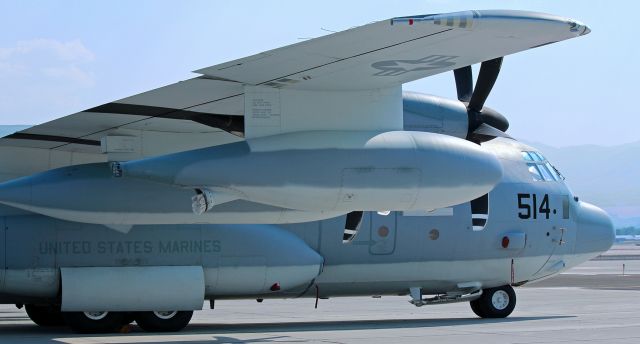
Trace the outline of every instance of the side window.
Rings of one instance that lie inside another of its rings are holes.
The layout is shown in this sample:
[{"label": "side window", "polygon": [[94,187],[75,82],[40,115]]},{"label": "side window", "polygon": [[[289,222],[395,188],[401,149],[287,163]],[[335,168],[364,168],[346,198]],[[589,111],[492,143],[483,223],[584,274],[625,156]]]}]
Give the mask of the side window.
[{"label": "side window", "polygon": [[472,227],[473,231],[480,231],[484,229],[488,220],[489,216],[489,194],[484,195],[475,199],[470,202],[471,208]]}]

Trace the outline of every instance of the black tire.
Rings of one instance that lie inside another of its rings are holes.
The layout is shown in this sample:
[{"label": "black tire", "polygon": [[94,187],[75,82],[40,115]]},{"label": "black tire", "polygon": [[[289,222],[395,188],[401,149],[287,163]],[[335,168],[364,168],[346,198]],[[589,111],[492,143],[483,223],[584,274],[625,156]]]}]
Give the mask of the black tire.
[{"label": "black tire", "polygon": [[136,313],[134,312],[124,312],[122,315],[122,324],[124,325],[128,325],[135,321]]},{"label": "black tire", "polygon": [[60,305],[40,305],[26,304],[25,307],[26,312],[30,319],[36,324],[43,327],[54,327],[65,326],[66,324],[60,309]]},{"label": "black tire", "polygon": [[162,317],[162,312],[138,312],[136,316],[136,323],[144,330],[148,332],[176,332],[181,330],[187,326],[191,319],[194,311],[177,311],[175,312],[165,312],[170,314],[166,314],[166,317]]},{"label": "black tire", "polygon": [[119,331],[123,326],[124,318],[125,313],[119,312],[106,312],[106,314],[92,317],[92,313],[99,313],[97,312],[63,312],[63,316],[66,322],[75,333],[107,333]]},{"label": "black tire", "polygon": [[499,287],[484,289],[481,297],[469,303],[473,312],[480,317],[485,318],[504,318],[510,315],[513,311],[516,305],[516,296],[515,292],[511,286],[507,285]]},{"label": "black tire", "polygon": [[470,304],[472,311],[478,316],[482,318],[486,318],[485,314],[480,306],[478,301],[479,299],[476,300],[472,301],[471,300]]}]

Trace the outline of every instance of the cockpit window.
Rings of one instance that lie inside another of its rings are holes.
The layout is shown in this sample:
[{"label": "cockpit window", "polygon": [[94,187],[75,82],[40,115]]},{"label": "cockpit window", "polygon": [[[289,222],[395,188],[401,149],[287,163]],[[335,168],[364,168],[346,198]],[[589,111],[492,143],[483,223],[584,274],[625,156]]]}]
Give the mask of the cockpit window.
[{"label": "cockpit window", "polygon": [[525,161],[533,161],[533,159],[529,153],[529,152],[524,151],[520,153],[522,154],[522,156]]},{"label": "cockpit window", "polygon": [[537,166],[537,164],[533,163],[529,163],[527,164],[529,171],[533,177],[534,181],[540,181],[544,180]]},{"label": "cockpit window", "polygon": [[535,152],[529,152],[529,153],[532,157],[534,161],[539,162],[543,161],[544,159],[541,155]]},{"label": "cockpit window", "polygon": [[557,181],[565,179],[555,167],[548,162],[546,162],[545,165],[549,170]]},{"label": "cockpit window", "polygon": [[540,153],[532,151],[523,151],[521,152],[523,159],[527,164],[528,169],[534,181],[556,181],[565,180],[561,173],[543,157]]},{"label": "cockpit window", "polygon": [[541,164],[542,165],[538,165],[538,167],[543,176],[544,180],[547,181],[556,181],[556,180],[546,166]]}]

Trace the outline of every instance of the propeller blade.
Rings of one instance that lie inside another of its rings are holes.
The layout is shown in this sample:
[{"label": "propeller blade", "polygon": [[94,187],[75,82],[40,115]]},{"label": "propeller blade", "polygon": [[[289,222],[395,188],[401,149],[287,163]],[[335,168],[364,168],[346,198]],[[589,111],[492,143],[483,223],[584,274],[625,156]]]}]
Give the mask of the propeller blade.
[{"label": "propeller blade", "polygon": [[513,138],[501,130],[494,127],[490,125],[485,123],[481,123],[471,134],[474,139],[473,141],[485,142],[496,137],[502,137],[511,139]]},{"label": "propeller blade", "polygon": [[473,93],[473,81],[472,70],[471,66],[467,66],[454,70],[454,74],[456,85],[457,96],[459,101],[464,102],[469,102]]},{"label": "propeller blade", "polygon": [[499,57],[494,59],[482,62],[475,88],[468,105],[469,109],[476,112],[481,112],[485,102],[495,83],[499,74],[503,58]]}]

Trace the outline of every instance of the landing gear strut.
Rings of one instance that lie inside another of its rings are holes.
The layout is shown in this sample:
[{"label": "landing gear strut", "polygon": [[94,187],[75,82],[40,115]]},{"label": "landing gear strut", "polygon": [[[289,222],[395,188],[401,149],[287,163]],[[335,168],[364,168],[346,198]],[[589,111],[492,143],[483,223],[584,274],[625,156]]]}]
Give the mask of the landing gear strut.
[{"label": "landing gear strut", "polygon": [[516,304],[516,295],[512,287],[508,285],[499,287],[484,289],[482,295],[477,299],[470,302],[471,308],[476,315],[483,318],[504,318],[510,315],[514,309]]}]

